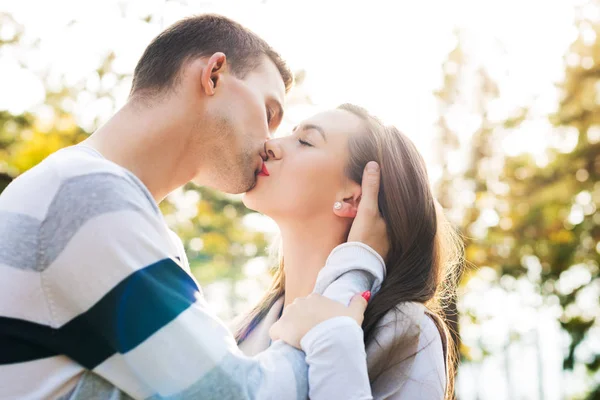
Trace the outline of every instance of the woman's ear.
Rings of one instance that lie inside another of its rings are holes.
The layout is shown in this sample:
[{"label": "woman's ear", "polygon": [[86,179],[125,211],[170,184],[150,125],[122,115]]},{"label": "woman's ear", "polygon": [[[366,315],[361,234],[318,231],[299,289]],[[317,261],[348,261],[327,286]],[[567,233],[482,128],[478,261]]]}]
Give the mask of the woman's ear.
[{"label": "woman's ear", "polygon": [[362,194],[360,185],[354,184],[352,188],[344,193],[340,193],[340,199],[334,203],[333,207],[333,211],[336,216],[344,218],[355,218],[357,214],[358,208]]},{"label": "woman's ear", "polygon": [[223,73],[227,70],[227,63],[225,54],[220,52],[215,52],[209,59],[206,65],[202,70],[201,77],[200,76],[202,89],[206,95],[211,96],[215,94],[218,85]]}]

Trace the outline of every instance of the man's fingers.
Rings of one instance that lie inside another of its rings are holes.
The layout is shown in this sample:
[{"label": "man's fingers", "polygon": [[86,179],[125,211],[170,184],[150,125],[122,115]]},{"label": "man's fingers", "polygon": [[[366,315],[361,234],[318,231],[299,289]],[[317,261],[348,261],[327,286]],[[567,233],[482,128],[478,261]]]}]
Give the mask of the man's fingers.
[{"label": "man's fingers", "polygon": [[366,165],[362,180],[362,194],[358,212],[360,213],[361,209],[369,211],[378,211],[378,195],[380,183],[380,168],[376,161],[371,161]]}]

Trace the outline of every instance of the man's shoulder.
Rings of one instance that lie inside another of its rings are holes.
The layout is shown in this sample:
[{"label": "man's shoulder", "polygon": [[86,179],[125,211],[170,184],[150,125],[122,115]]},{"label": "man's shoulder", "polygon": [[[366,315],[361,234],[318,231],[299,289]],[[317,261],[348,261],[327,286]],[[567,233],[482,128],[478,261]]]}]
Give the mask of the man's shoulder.
[{"label": "man's shoulder", "polygon": [[191,271],[188,258],[187,257],[183,243],[180,237],[172,230],[168,228],[167,232],[176,249],[177,256],[176,256],[179,260],[181,266],[186,272],[191,273]]},{"label": "man's shoulder", "polygon": [[62,190],[66,186],[78,188],[82,195],[86,193],[98,196],[105,194],[119,197],[136,192],[144,195],[149,201],[152,197],[143,184],[129,171],[117,164],[104,158],[90,148],[83,146],[73,146],[55,153],[46,159],[47,167],[41,163],[40,167],[45,167],[53,172],[58,177]]},{"label": "man's shoulder", "polygon": [[39,164],[14,180],[0,196],[0,212],[4,211],[29,215],[38,220],[43,220],[51,209],[55,212],[59,211],[72,212],[74,207],[78,209],[85,208],[86,204],[96,203],[125,201],[138,207],[158,212],[158,209],[150,194],[141,182],[131,173],[118,165],[88,151],[78,146],[72,146],[52,154]]}]

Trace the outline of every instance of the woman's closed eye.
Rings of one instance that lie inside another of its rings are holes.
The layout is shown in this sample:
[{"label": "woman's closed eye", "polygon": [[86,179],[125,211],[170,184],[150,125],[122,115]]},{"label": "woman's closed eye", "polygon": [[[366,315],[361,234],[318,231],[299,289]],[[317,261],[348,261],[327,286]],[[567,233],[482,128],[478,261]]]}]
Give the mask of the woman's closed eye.
[{"label": "woman's closed eye", "polygon": [[300,138],[299,137],[298,141],[302,146],[313,147],[315,147],[312,144]]}]

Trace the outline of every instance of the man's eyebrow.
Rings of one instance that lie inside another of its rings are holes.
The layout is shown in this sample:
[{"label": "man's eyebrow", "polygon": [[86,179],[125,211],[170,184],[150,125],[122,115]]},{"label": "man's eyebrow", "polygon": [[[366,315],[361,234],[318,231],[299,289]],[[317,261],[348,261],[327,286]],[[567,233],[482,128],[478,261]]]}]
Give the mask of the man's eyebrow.
[{"label": "man's eyebrow", "polygon": [[304,124],[299,126],[295,129],[305,130],[309,130],[313,129],[319,132],[321,135],[324,141],[327,142],[327,139],[324,131],[323,128],[317,125],[313,124]]}]

